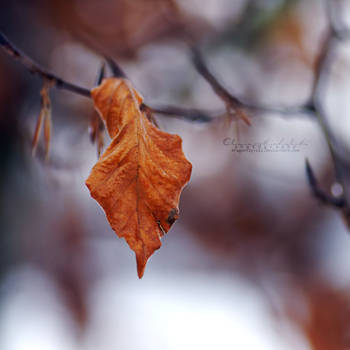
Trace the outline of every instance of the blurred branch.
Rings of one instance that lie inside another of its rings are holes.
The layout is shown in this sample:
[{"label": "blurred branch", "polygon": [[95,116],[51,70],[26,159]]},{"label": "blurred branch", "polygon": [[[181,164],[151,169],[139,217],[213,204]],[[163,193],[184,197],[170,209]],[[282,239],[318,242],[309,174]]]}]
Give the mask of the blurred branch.
[{"label": "blurred branch", "polygon": [[31,59],[20,51],[0,32],[0,46],[6,53],[14,58],[18,61],[32,73],[40,76],[51,82],[58,88],[70,91],[86,97],[90,97],[90,90],[73,84],[66,81],[58,77],[57,76],[41,67],[37,64]]},{"label": "blurred branch", "polygon": [[[219,112],[215,111],[202,110],[200,109],[184,108],[176,106],[168,105],[155,107],[151,107],[142,103],[141,109],[146,109],[152,113],[159,114],[184,120],[191,122],[207,123],[219,120],[227,114],[227,111],[223,110]],[[249,103],[244,102],[244,108],[252,113],[258,113],[262,114],[267,113],[280,116],[287,116],[308,115],[314,118],[314,112],[307,107],[272,107],[268,106],[256,105]]]},{"label": "blurred branch", "polygon": [[232,106],[232,108],[240,108],[245,105],[237,98],[231,94],[221,85],[217,79],[209,70],[207,66],[204,61],[203,57],[200,52],[195,46],[191,48],[192,55],[192,59],[193,63],[199,74],[203,76],[211,86],[216,94],[227,104]]},{"label": "blurred branch", "polygon": [[125,78],[127,77],[123,70],[121,68],[116,62],[116,61],[108,57],[105,57],[105,58],[113,73],[113,76],[117,78]]},{"label": "blurred branch", "polygon": [[306,158],[305,165],[306,173],[309,185],[313,195],[322,203],[330,206],[336,209],[341,210],[342,215],[349,230],[350,228],[350,215],[349,204],[345,196],[345,190],[340,197],[336,197],[332,195],[327,194],[324,190],[321,189],[314,173],[310,164]]},{"label": "blurred branch", "polygon": [[[32,73],[37,75],[53,83],[55,87],[73,92],[80,95],[90,98],[90,90],[68,82],[45,69],[19,50],[7,39],[5,35],[0,32],[0,46],[6,54],[12,57],[20,63]],[[207,77],[215,88],[217,92],[226,102],[229,106],[235,109],[242,107],[253,112],[270,113],[285,115],[291,115],[308,113],[312,112],[306,107],[275,107],[261,106],[241,100],[233,96],[225,89],[219,83],[206,67],[203,60],[197,51],[197,63],[199,68],[203,69]],[[174,106],[152,107],[144,104],[140,107],[148,111],[166,116],[178,118],[192,122],[196,122],[207,123],[217,119],[216,117],[224,114],[224,112],[216,113],[211,111]],[[125,77],[125,74],[116,62],[109,58],[106,59],[112,70],[114,75],[118,77]]]},{"label": "blurred branch", "polygon": [[346,204],[346,203],[343,197],[337,198],[329,195],[321,189],[315,175],[309,162],[306,158],[305,165],[306,173],[310,188],[311,188],[313,195],[323,203],[335,207],[340,208],[344,208]]},{"label": "blurred branch", "polygon": [[106,67],[105,62],[102,62],[101,66],[98,73],[95,84],[95,86],[97,86],[101,84],[103,79],[105,78],[106,72]]},{"label": "blurred branch", "polygon": [[327,0],[326,7],[327,5],[327,12],[330,25],[332,31],[334,36],[338,38],[340,40],[346,40],[350,39],[350,30],[345,23],[344,19],[342,19],[341,7],[339,1],[334,1]]},{"label": "blurred branch", "polygon": [[145,104],[141,104],[141,109],[152,113],[165,115],[167,116],[174,117],[187,120],[187,121],[196,122],[206,123],[211,122],[215,119],[214,113],[209,112],[204,110],[196,109],[188,109],[175,106],[151,107]]},{"label": "blurred branch", "polygon": [[206,65],[202,56],[197,48],[193,46],[191,49],[192,55],[192,59],[193,63],[199,74],[203,76],[205,80],[209,83],[214,91],[217,95],[226,105],[227,115],[232,116],[237,115],[241,119],[248,125],[250,125],[249,119],[243,110],[244,104],[237,98],[231,94],[223,87],[212,73],[211,73]]},{"label": "blurred branch", "polygon": [[328,123],[326,113],[323,106],[325,91],[333,58],[335,46],[339,40],[345,40],[350,38],[350,31],[340,19],[341,13],[339,4],[332,0],[326,0],[327,12],[329,24],[329,28],[325,36],[315,65],[314,80],[312,87],[310,101],[303,106],[286,109],[279,109],[259,106],[255,106],[233,95],[225,88],[208,68],[203,57],[197,47],[191,46],[192,59],[194,66],[198,72],[210,85],[216,94],[225,103],[228,114],[231,109],[240,116],[244,121],[249,122],[243,111],[245,110],[265,112],[278,112],[282,114],[308,113],[313,115],[317,120],[325,137],[332,159],[335,171],[335,176],[336,180],[342,187],[343,191],[343,195],[341,199],[330,196],[320,189],[312,170],[310,164],[306,161],[306,169],[310,187],[316,198],[323,202],[338,208],[342,209],[346,219],[350,227],[350,197],[346,180],[346,172],[345,160],[339,156],[339,146]]},{"label": "blurred branch", "polygon": [[338,154],[339,145],[330,128],[327,118],[323,103],[325,99],[325,91],[333,60],[335,47],[338,41],[345,39],[345,33],[349,36],[349,31],[342,26],[338,26],[340,14],[339,8],[334,0],[327,0],[327,11],[329,26],[316,62],[315,69],[315,73],[309,108],[314,111],[326,140],[332,158],[335,174],[335,179],[342,186],[343,194],[340,199],[329,196],[319,188],[318,184],[312,170],[310,164],[306,160],[306,171],[311,189],[316,198],[322,202],[343,210],[344,216],[349,227],[350,227],[350,200],[346,177],[346,167],[342,159]]},{"label": "blurred branch", "polygon": [[244,111],[267,113],[275,113],[283,115],[308,114],[314,113],[314,110],[311,109],[309,105],[290,107],[279,107],[258,105],[244,100],[232,94],[223,86],[209,69],[205,62],[203,57],[199,50],[193,45],[191,49],[193,64],[200,75],[207,81],[219,98],[225,103],[227,110],[232,110],[248,124],[250,124],[249,120]]}]

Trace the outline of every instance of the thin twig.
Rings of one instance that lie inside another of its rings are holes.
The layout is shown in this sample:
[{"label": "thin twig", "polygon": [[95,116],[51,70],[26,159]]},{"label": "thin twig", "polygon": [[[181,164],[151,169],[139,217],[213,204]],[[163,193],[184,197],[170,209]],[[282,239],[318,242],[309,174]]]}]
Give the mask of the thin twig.
[{"label": "thin twig", "polygon": [[[153,113],[186,120],[186,121],[193,122],[208,123],[213,121],[217,121],[224,118],[227,114],[225,110],[217,111],[212,111],[199,109],[187,108],[169,105],[163,106],[151,107],[145,104],[140,107],[142,108],[146,108]],[[257,114],[265,114],[267,113],[273,115],[284,116],[282,117],[290,116],[307,115],[314,118],[314,112],[307,107],[280,107],[260,106],[252,104],[245,104],[245,109],[250,110],[250,116],[254,116]]]},{"label": "thin twig", "polygon": [[54,83],[55,87],[73,92],[86,97],[90,97],[90,90],[76,85],[68,82],[58,77],[52,73],[41,67],[31,59],[19,50],[0,32],[0,46],[6,53],[14,58],[18,61],[32,73],[40,76],[45,79]]},{"label": "thin twig", "polygon": [[243,107],[245,105],[241,101],[230,93],[229,93],[227,89],[223,87],[221,83],[217,79],[210,71],[205,63],[203,58],[199,50],[195,47],[191,47],[192,57],[193,62],[195,67],[200,74],[206,79],[213,89],[218,96],[227,103],[232,104],[234,107],[239,108]]},{"label": "thin twig", "polygon": [[[73,92],[83,96],[91,98],[90,90],[68,82],[45,69],[19,50],[7,39],[5,35],[0,32],[0,46],[4,52],[15,59],[25,67],[32,73],[40,76],[53,83],[55,87]],[[216,113],[211,111],[174,106],[154,107],[145,104],[141,107],[146,108],[151,112],[170,117],[174,117],[188,121],[193,122],[207,123],[216,120],[216,116],[225,114],[224,112]],[[277,107],[261,106],[245,101],[243,102],[235,98],[217,82],[213,76],[212,82],[216,81],[217,89],[229,102],[243,107],[251,112],[266,113],[271,113],[285,115],[311,113],[306,106],[298,107]],[[114,75],[125,78],[125,74],[116,62],[107,57],[107,60],[112,69]]]},{"label": "thin twig", "polygon": [[147,110],[152,113],[165,115],[168,116],[188,120],[186,121],[205,123],[212,122],[215,118],[214,114],[207,111],[196,109],[188,109],[175,106],[153,107],[151,107],[145,104],[142,104],[140,109]]},{"label": "thin twig", "polygon": [[119,78],[125,78],[127,77],[125,73],[117,63],[117,62],[109,57],[105,57],[105,58],[111,69],[114,77]]},{"label": "thin twig", "polygon": [[298,106],[289,107],[267,106],[255,104],[237,96],[235,96],[226,89],[210,71],[205,62],[203,57],[198,48],[191,46],[192,60],[194,65],[198,72],[210,85],[216,94],[223,100],[227,107],[231,108],[243,118],[247,122],[243,110],[249,111],[250,113],[268,113],[286,115],[309,114],[313,114],[314,110],[311,109],[309,104]]},{"label": "thin twig", "polygon": [[105,78],[106,72],[106,66],[105,62],[102,62],[101,66],[98,73],[95,84],[95,86],[97,86],[101,84],[103,79]]},{"label": "thin twig", "polygon": [[321,189],[315,175],[309,162],[307,158],[305,161],[305,167],[306,173],[310,188],[311,188],[313,195],[323,203],[332,206],[339,208],[343,208],[346,204],[346,202],[343,197],[337,198],[329,195],[324,191]]},{"label": "thin twig", "polygon": [[237,116],[245,122],[246,124],[251,125],[248,116],[244,113],[243,108],[245,107],[244,103],[230,93],[223,86],[210,71],[205,62],[199,50],[194,46],[191,47],[192,56],[192,60],[194,65],[198,72],[211,86],[214,91],[222,100],[225,103],[228,116]]}]

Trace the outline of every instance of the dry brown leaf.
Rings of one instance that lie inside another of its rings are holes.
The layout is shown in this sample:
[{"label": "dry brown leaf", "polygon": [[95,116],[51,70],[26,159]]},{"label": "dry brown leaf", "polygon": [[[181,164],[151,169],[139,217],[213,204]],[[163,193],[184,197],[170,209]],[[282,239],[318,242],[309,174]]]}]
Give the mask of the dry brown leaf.
[{"label": "dry brown leaf", "polygon": [[45,118],[45,110],[42,108],[38,117],[34,133],[32,143],[32,153],[33,157],[36,153],[36,150],[38,145],[39,139],[41,132],[43,122]]},{"label": "dry brown leaf", "polygon": [[44,133],[45,149],[45,153],[46,159],[48,158],[50,149],[51,131],[52,127],[51,112],[51,103],[49,95],[49,91],[52,86],[52,82],[48,81],[49,80],[44,80],[43,86],[40,92],[41,98],[41,109],[36,125],[35,131],[33,136],[32,145],[32,152],[33,156],[35,155],[39,140],[42,128],[44,122]]},{"label": "dry brown leaf", "polygon": [[50,147],[51,135],[52,125],[51,110],[52,109],[48,108],[46,114],[46,116],[44,122],[44,132],[45,150],[45,158],[48,159],[50,151]]},{"label": "dry brown leaf", "polygon": [[108,78],[103,81],[101,85],[92,90],[92,96],[95,106],[106,126],[112,142],[93,168],[86,184],[90,191],[93,198],[97,200],[103,208],[112,227],[119,237],[125,238],[130,247],[136,254],[138,276],[142,278],[148,258],[161,246],[160,238],[168,231],[179,215],[178,204],[181,191],[190,178],[192,165],[185,157],[182,150],[182,139],[177,135],[172,135],[160,130],[151,123],[145,114],[140,108],[143,99],[126,79]]}]

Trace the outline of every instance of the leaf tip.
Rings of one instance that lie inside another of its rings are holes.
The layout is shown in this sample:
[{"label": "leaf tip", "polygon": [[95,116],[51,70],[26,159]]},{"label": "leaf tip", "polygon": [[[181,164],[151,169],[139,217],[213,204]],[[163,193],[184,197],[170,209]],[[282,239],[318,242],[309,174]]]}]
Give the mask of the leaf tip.
[{"label": "leaf tip", "polygon": [[136,253],[137,271],[139,279],[141,279],[143,276],[145,271],[146,263],[147,265],[147,260],[144,256],[140,256],[140,255]]}]

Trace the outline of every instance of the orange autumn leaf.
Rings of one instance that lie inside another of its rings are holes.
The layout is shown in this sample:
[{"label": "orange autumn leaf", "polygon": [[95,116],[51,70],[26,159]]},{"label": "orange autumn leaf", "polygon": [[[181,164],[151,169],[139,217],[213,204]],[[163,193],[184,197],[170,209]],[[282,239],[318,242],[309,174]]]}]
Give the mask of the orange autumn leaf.
[{"label": "orange autumn leaf", "polygon": [[185,157],[182,150],[182,139],[177,135],[173,135],[160,130],[150,122],[145,114],[140,108],[143,100],[137,91],[133,88],[128,80],[119,78],[109,78],[91,92],[95,107],[105,124],[112,141],[109,146],[93,168],[89,177],[86,182],[92,196],[103,208],[111,226],[118,236],[124,238],[136,255],[138,276],[142,278],[147,261],[156,249],[160,249],[161,243],[160,238],[168,231],[179,215],[178,204],[181,191],[190,178],[192,165]]}]

